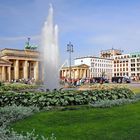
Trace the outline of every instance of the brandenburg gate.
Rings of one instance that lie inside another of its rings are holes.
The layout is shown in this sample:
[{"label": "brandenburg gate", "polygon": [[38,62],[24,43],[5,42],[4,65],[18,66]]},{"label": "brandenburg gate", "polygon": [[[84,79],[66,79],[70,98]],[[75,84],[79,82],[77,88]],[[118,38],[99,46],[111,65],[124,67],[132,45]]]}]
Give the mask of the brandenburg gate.
[{"label": "brandenburg gate", "polygon": [[6,48],[0,51],[0,81],[8,81],[22,79],[34,79],[36,81],[40,80],[41,78],[39,74],[39,68],[41,67],[40,64],[41,64],[39,58],[39,52],[35,50],[30,50],[26,49],[24,50],[8,49]]}]

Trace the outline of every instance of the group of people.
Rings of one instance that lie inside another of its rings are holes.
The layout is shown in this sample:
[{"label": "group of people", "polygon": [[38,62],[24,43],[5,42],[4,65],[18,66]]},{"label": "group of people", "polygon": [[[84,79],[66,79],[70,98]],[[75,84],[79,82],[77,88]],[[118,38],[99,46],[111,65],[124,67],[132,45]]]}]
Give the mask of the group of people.
[{"label": "group of people", "polygon": [[34,84],[35,83],[35,79],[33,78],[26,79],[22,78],[23,79],[18,79],[16,80],[14,79],[9,82],[12,83],[19,83],[30,84]]},{"label": "group of people", "polygon": [[[92,78],[83,78],[73,79],[65,78],[61,78],[61,84],[65,85],[66,84],[70,84],[74,86],[78,86],[86,84],[96,83],[96,81],[97,83],[96,79]],[[103,81],[101,78],[99,82],[98,80],[98,83],[101,83],[102,85]]]}]

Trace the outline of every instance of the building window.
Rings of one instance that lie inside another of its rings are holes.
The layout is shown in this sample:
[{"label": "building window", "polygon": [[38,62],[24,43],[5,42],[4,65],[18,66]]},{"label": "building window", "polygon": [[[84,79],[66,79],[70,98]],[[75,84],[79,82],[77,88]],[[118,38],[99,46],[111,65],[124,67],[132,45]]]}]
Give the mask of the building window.
[{"label": "building window", "polygon": [[136,55],[132,55],[132,58],[136,57]]},{"label": "building window", "polygon": [[131,67],[135,67],[135,64],[131,64]]},{"label": "building window", "polygon": [[135,71],[135,68],[131,68],[131,71]]},{"label": "building window", "polygon": [[131,59],[131,62],[135,62],[135,59]]}]

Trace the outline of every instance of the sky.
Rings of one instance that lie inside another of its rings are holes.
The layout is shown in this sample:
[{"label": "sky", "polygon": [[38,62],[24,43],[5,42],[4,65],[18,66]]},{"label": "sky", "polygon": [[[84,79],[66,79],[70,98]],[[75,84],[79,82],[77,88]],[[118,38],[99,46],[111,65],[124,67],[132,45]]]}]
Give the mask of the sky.
[{"label": "sky", "polygon": [[55,24],[57,24],[59,28],[59,45],[61,57],[61,63],[68,59],[68,52],[66,51],[66,47],[70,40],[74,47],[74,51],[72,54],[72,60],[76,57],[92,55],[93,56],[98,56],[100,51],[113,48],[122,50],[126,53],[135,52],[140,52],[140,0],[0,0],[0,49],[7,48],[23,49],[28,37],[32,38],[30,42],[33,45],[39,45],[40,43],[39,37],[44,23],[48,16],[48,12],[49,4],[52,3],[54,11],[54,18]]}]

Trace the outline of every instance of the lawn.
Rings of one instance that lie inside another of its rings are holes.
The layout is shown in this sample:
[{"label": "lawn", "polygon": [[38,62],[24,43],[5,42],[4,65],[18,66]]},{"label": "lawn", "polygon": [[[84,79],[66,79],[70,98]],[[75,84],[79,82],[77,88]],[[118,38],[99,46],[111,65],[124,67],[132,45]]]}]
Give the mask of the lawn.
[{"label": "lawn", "polygon": [[140,87],[130,87],[130,88],[134,93],[139,94],[140,94]]},{"label": "lawn", "polygon": [[20,132],[24,132],[28,131],[30,132],[34,129],[35,129],[37,134],[40,134],[46,136],[46,137],[51,135],[51,133],[54,133],[57,138],[57,140],[139,140],[140,138],[140,102],[138,102],[134,104],[125,105],[117,107],[102,109],[99,108],[97,109],[85,107],[81,107],[77,106],[74,108],[78,110],[66,110],[64,111],[56,110],[45,112],[41,112],[34,115],[25,119],[12,124],[12,126],[16,131]]}]

